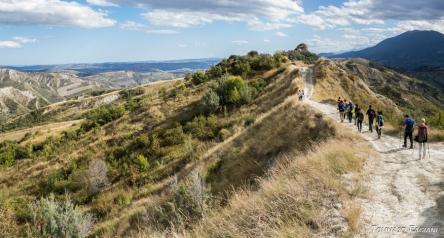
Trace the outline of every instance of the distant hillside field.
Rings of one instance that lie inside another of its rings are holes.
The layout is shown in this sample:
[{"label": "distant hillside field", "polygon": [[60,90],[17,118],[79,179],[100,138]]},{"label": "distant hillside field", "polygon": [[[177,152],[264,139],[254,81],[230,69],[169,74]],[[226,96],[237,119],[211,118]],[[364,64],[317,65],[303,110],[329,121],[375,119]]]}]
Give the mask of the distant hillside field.
[{"label": "distant hillside field", "polygon": [[217,63],[218,59],[192,59],[190,60],[162,61],[156,62],[117,63],[85,64],[53,65],[12,67],[0,69],[0,120],[9,118],[26,113],[34,109],[38,109],[53,103],[82,96],[87,96],[101,94],[111,90],[133,87],[162,80],[172,80],[200,70],[205,70]]}]

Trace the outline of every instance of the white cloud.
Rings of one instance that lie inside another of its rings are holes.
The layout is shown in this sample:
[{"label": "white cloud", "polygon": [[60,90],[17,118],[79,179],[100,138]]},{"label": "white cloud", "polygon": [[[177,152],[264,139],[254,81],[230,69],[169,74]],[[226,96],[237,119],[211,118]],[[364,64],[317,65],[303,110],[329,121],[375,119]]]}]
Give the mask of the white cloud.
[{"label": "white cloud", "polygon": [[150,34],[177,34],[178,32],[174,30],[166,29],[153,29],[143,24],[132,21],[127,21],[125,22],[120,24],[119,27],[122,29],[133,31],[139,31],[144,32]]},{"label": "white cloud", "polygon": [[291,18],[298,14],[302,13],[303,9],[299,1],[291,0],[245,0],[241,1],[225,0],[167,0],[108,0],[116,4],[136,6],[142,8],[146,11],[143,15],[152,25],[159,26],[184,27],[192,27],[211,23],[217,21],[240,22],[244,22],[253,30],[274,30],[292,26]]},{"label": "white cloud", "polygon": [[322,53],[329,52],[340,52],[361,49],[377,43],[386,38],[386,35],[367,33],[363,31],[357,30],[357,32],[350,34],[344,34],[343,36],[336,38],[323,37],[316,35],[312,38],[307,41],[307,44],[316,52]]},{"label": "white cloud", "polygon": [[144,32],[150,34],[164,34],[169,35],[173,34],[177,34],[180,33],[174,30],[162,29],[147,29],[149,30],[145,30]]},{"label": "white cloud", "polygon": [[0,48],[20,48],[22,47],[20,43],[15,41],[9,40],[5,41],[0,41]]},{"label": "white cloud", "polygon": [[402,21],[398,23],[396,29],[398,32],[402,32],[406,31],[422,29],[420,30],[432,30],[442,32],[444,33],[444,16],[442,19],[438,20],[418,20]]},{"label": "white cloud", "polygon": [[301,22],[319,29],[324,29],[350,26],[355,24],[360,25],[380,24],[381,26],[385,24],[387,20],[395,20],[398,27],[389,29],[395,32],[417,29],[426,30],[436,30],[444,32],[444,1],[440,0],[411,0],[407,1],[403,0],[348,0],[339,6],[321,6],[314,12],[307,14],[300,15],[297,19]]},{"label": "white cloud", "polygon": [[88,28],[103,27],[113,26],[116,22],[114,20],[107,18],[107,14],[102,11],[96,11],[89,7],[73,1],[68,2],[59,0],[0,0],[0,24],[23,25],[38,25],[61,26],[72,26]]},{"label": "white cloud", "polygon": [[267,39],[262,40],[266,43],[269,43],[271,41]]},{"label": "white cloud", "polygon": [[86,0],[87,3],[91,5],[106,7],[118,7],[118,5],[113,3],[106,0]]},{"label": "white cloud", "polygon": [[180,48],[187,48],[188,46],[188,45],[183,43],[179,43],[177,46]]},{"label": "white cloud", "polygon": [[252,19],[247,22],[247,23],[251,30],[262,31],[275,30],[284,28],[288,28],[293,27],[291,26],[293,25],[288,22],[279,22],[281,21],[275,22],[264,22],[258,19]]},{"label": "white cloud", "polygon": [[37,42],[37,40],[35,39],[23,37],[14,37],[14,41],[18,42],[22,44],[33,43]]},{"label": "white cloud", "polygon": [[282,32],[276,32],[276,35],[279,37],[285,37],[288,35]]},{"label": "white cloud", "polygon": [[119,27],[122,29],[134,31],[140,31],[145,29],[146,27],[146,26],[140,23],[139,23],[132,21],[127,21],[125,22],[120,24]]},{"label": "white cloud", "polygon": [[217,20],[228,21],[241,21],[237,18],[232,18],[225,16],[216,14],[212,14],[205,12],[194,12],[178,11],[154,10],[155,11],[148,12],[142,15],[153,25],[158,26],[165,26],[183,28],[201,25],[205,24],[210,23]]},{"label": "white cloud", "polygon": [[240,45],[244,45],[250,43],[248,41],[244,40],[236,40],[232,41],[233,44]]},{"label": "white cloud", "polygon": [[24,44],[27,44],[37,42],[37,41],[38,40],[29,38],[23,37],[15,37],[11,40],[8,40],[0,41],[0,48],[22,48]]}]

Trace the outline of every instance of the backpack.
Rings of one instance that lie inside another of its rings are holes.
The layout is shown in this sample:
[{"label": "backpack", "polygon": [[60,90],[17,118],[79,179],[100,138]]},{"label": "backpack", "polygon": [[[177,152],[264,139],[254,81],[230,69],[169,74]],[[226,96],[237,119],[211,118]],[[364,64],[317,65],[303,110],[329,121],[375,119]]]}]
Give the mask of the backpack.
[{"label": "backpack", "polygon": [[342,112],[345,111],[345,106],[343,102],[341,102],[341,104],[340,102],[338,106],[339,110],[340,111]]},{"label": "backpack", "polygon": [[375,118],[375,114],[376,114],[374,110],[370,109],[368,113],[368,117],[371,118]]},{"label": "backpack", "polygon": [[379,127],[383,127],[384,125],[384,120],[382,115],[377,115],[376,120],[377,118],[377,123]]},{"label": "backpack", "polygon": [[419,129],[417,137],[418,137],[417,142],[422,143],[427,142],[427,127],[425,126],[419,126]]},{"label": "backpack", "polygon": [[364,119],[364,114],[362,112],[358,112],[357,117],[359,121],[363,121]]},{"label": "backpack", "polygon": [[350,102],[349,101],[348,107],[348,111],[351,112],[353,111],[353,104]]},{"label": "backpack", "polygon": [[406,119],[405,119],[404,123],[406,127],[405,130],[408,131],[413,131],[413,129],[415,122],[413,119],[409,118],[408,118]]}]

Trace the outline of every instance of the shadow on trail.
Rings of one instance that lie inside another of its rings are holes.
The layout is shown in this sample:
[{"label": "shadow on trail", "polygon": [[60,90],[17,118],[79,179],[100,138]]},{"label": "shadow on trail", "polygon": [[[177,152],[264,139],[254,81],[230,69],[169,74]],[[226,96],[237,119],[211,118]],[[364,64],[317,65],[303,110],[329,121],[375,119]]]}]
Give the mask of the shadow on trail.
[{"label": "shadow on trail", "polygon": [[405,150],[405,148],[394,148],[396,149],[392,149],[387,151],[378,151],[379,153],[386,154],[390,154]]},{"label": "shadow on trail", "polygon": [[320,103],[324,104],[335,105],[338,103],[334,100],[330,99],[323,99],[325,100],[321,100]]},{"label": "shadow on trail", "polygon": [[[424,222],[416,226],[423,228],[436,228],[439,230],[436,232],[421,232],[415,233],[414,238],[444,237],[444,194],[436,199],[436,205],[427,209],[420,214],[426,218]],[[444,188],[444,181],[434,185],[439,186],[443,192]],[[411,224],[414,225],[416,224]]]},{"label": "shadow on trail", "polygon": [[387,160],[383,162],[393,164],[405,165],[410,163],[419,161],[419,159],[413,159],[411,160],[406,160],[401,162],[387,161]]}]

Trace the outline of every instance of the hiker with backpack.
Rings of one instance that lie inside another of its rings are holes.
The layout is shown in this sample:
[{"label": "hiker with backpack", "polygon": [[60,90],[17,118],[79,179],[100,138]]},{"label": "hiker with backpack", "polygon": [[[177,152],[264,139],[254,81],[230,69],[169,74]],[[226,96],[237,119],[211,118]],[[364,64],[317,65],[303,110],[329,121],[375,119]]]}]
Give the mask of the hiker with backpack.
[{"label": "hiker with backpack", "polygon": [[403,126],[404,128],[404,142],[403,147],[406,148],[407,146],[407,138],[409,138],[410,142],[410,149],[413,149],[413,134],[415,122],[409,115],[405,115],[404,118]]},{"label": "hiker with backpack", "polygon": [[358,112],[360,109],[359,105],[357,104],[356,103],[354,110],[354,124],[357,125],[357,116]]},{"label": "hiker with backpack", "polygon": [[380,139],[382,135],[382,131],[384,124],[384,120],[383,115],[381,111],[378,111],[376,118],[376,129],[378,137],[378,139]]},{"label": "hiker with backpack", "polygon": [[361,132],[362,132],[362,126],[364,119],[364,115],[361,109],[359,107],[357,110],[356,116],[358,131]]},{"label": "hiker with backpack", "polygon": [[425,159],[426,155],[426,146],[428,138],[429,129],[424,118],[422,118],[421,123],[418,127],[417,135],[415,137],[415,141],[418,142],[419,146],[419,160],[424,159]]},{"label": "hiker with backpack", "polygon": [[371,105],[369,105],[369,108],[366,113],[368,117],[369,129],[369,130],[372,134],[373,130],[373,127],[374,121],[376,114],[377,113],[373,110]]},{"label": "hiker with backpack", "polygon": [[338,104],[338,108],[341,124],[344,120],[345,110],[345,106],[344,101],[341,100]]},{"label": "hiker with backpack", "polygon": [[347,118],[348,116],[349,123],[352,123],[353,116],[353,112],[354,110],[352,101],[349,101],[347,108],[348,109],[347,114]]}]

